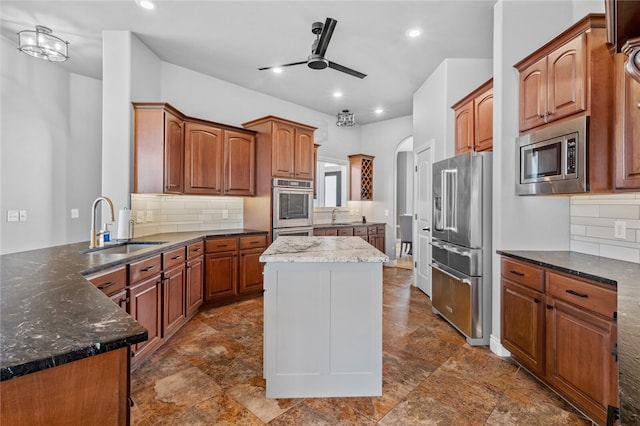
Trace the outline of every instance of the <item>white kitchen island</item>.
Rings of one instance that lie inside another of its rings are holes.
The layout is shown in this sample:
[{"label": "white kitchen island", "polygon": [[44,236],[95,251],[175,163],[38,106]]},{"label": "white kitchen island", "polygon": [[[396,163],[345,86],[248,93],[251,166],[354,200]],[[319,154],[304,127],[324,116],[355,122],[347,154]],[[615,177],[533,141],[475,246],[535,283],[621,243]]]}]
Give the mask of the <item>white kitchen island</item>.
[{"label": "white kitchen island", "polygon": [[266,379],[266,397],[273,398],[369,396],[380,396],[382,392],[382,263],[387,261],[388,257],[359,237],[285,237],[278,237],[259,259],[266,264],[264,270],[264,375]]}]

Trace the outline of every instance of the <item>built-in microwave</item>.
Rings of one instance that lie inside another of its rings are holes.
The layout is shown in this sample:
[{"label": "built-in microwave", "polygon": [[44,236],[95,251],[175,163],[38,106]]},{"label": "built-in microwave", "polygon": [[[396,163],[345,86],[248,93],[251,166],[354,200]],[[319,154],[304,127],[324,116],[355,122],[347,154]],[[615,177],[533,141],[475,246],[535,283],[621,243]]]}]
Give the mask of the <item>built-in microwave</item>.
[{"label": "built-in microwave", "polygon": [[273,221],[272,228],[303,227],[310,227],[313,223],[313,187],[311,181],[305,181],[275,178],[273,182]]},{"label": "built-in microwave", "polygon": [[587,160],[588,116],[584,116],[520,136],[517,140],[516,159],[516,194],[521,195],[534,195],[584,193],[588,191],[588,176],[586,168]]}]

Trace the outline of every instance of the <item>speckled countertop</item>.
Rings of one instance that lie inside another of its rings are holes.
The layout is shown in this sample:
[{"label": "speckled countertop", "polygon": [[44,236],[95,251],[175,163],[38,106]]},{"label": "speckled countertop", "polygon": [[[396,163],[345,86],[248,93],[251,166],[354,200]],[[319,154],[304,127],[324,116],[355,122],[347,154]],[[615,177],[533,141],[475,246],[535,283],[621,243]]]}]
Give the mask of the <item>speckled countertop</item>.
[{"label": "speckled countertop", "polygon": [[619,385],[621,406],[621,420],[623,425],[640,424],[640,264],[633,263],[568,251],[516,251],[504,250],[496,253],[509,257],[571,274],[617,287],[618,313],[617,312]]},{"label": "speckled countertop", "polygon": [[0,256],[0,380],[6,380],[105,352],[143,341],[147,339],[147,331],[137,322],[82,276],[125,263],[209,236],[221,236],[262,233],[267,232],[241,229],[157,234],[135,240],[138,241],[161,241],[165,242],[130,254],[103,254],[98,251],[86,254],[82,252],[88,248],[88,242],[71,244],[4,255]]},{"label": "speckled countertop", "polygon": [[273,243],[260,257],[260,262],[336,262],[340,263],[361,262],[385,262],[389,260],[388,256],[381,252],[359,237],[328,237],[280,236]]}]

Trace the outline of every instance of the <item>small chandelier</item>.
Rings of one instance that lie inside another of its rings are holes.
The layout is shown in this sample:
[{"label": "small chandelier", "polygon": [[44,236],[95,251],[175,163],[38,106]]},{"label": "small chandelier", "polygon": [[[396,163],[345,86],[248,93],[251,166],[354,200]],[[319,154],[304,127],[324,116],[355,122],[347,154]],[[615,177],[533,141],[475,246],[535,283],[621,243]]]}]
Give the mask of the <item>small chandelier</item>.
[{"label": "small chandelier", "polygon": [[40,25],[36,25],[35,30],[24,30],[17,33],[19,37],[19,50],[31,56],[52,62],[65,61],[69,58],[68,53],[68,42],[58,37],[52,35],[52,30],[46,27]]},{"label": "small chandelier", "polygon": [[354,125],[355,124],[355,120],[354,113],[350,112],[348,112],[350,111],[346,109],[336,115],[337,119],[336,125],[339,127],[349,127]]}]

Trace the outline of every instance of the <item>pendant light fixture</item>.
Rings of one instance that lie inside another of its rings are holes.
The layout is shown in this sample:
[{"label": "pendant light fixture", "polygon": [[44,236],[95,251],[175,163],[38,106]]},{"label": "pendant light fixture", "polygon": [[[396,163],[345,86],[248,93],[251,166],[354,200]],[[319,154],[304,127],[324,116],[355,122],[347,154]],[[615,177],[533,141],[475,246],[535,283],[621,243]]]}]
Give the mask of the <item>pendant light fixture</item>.
[{"label": "pendant light fixture", "polygon": [[350,112],[348,112],[350,111],[346,109],[336,115],[337,119],[336,125],[339,127],[350,127],[354,125],[355,123],[355,118],[354,113]]},{"label": "pendant light fixture", "polygon": [[24,30],[17,33],[19,37],[19,50],[31,56],[53,62],[65,61],[69,58],[68,53],[68,42],[58,37],[52,35],[52,30],[46,26],[36,25],[35,30]]}]

